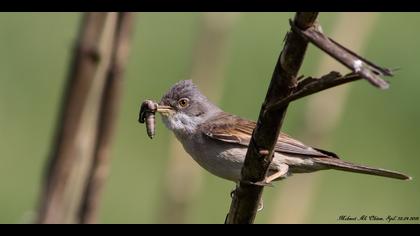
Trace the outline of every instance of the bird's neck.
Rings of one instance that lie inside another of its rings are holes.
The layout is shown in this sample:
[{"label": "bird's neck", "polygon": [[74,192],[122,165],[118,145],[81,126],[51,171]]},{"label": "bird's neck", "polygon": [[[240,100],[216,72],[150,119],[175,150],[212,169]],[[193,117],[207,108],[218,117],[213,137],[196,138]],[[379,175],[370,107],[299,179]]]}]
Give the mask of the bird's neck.
[{"label": "bird's neck", "polygon": [[190,136],[195,133],[199,125],[203,122],[203,118],[201,117],[193,117],[180,113],[172,116],[171,118],[163,117],[163,122],[166,126],[166,127],[174,132],[177,137],[186,137]]}]

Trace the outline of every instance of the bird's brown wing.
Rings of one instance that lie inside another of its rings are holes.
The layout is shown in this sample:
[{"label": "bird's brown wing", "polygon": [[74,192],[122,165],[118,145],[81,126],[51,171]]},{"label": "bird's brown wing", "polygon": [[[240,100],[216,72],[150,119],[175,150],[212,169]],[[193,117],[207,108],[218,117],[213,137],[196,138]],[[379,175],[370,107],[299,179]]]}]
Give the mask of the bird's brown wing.
[{"label": "bird's brown wing", "polygon": [[[224,112],[214,118],[207,120],[200,128],[205,135],[213,139],[225,142],[236,143],[241,145],[248,146],[250,141],[253,130],[257,124],[254,121],[247,120]],[[305,155],[317,157],[329,157],[338,158],[336,154],[308,146],[284,133],[281,133],[275,146],[275,152]]]}]

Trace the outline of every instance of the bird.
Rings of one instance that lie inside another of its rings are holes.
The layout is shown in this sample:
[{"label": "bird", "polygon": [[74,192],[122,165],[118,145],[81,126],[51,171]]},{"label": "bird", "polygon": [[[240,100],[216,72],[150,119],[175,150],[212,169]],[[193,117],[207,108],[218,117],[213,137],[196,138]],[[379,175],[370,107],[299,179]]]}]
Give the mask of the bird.
[{"label": "bird", "polygon": [[[171,87],[163,96],[157,106],[156,112],[161,113],[162,121],[168,129],[172,131],[187,153],[203,168],[215,176],[238,183],[241,179],[241,171],[256,122],[226,112],[213,103],[203,94],[191,80],[181,80]],[[274,181],[281,180],[298,173],[309,173],[322,170],[336,170],[366,174],[404,180],[411,180],[410,176],[399,172],[357,164],[342,160],[338,155],[332,152],[309,146],[281,131],[274,148],[274,155],[268,169],[267,175],[262,184],[269,185]]]}]

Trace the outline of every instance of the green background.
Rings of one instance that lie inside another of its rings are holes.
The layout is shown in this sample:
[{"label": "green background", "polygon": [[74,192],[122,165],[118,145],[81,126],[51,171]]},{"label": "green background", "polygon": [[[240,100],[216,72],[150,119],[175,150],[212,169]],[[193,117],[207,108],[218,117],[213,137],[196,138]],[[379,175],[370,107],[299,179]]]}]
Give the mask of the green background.
[{"label": "green background", "polygon": [[[340,121],[329,137],[330,142],[324,148],[339,153],[345,160],[403,171],[414,177],[413,181],[407,182],[334,171],[327,171],[311,174],[319,179],[305,223],[340,223],[336,218],[341,215],[377,215],[420,216],[420,191],[418,180],[420,173],[420,158],[417,150],[420,146],[420,113],[419,104],[420,82],[420,33],[417,29],[420,22],[420,14],[385,13],[381,15],[367,40],[363,55],[381,65],[402,68],[391,81],[391,88],[386,91],[377,90],[364,81],[353,83]],[[58,113],[73,43],[78,29],[81,13],[0,13],[0,135],[0,223],[27,223],[34,217],[44,167],[50,148]],[[136,18],[135,33],[124,85],[124,90],[112,155],[112,166],[101,205],[100,223],[158,223],[158,214],[162,204],[160,196],[163,188],[169,141],[172,134],[159,122],[157,126],[157,137],[151,141],[147,136],[144,127],[137,123],[139,105],[145,98],[158,99],[175,82],[188,77],[195,40],[199,25],[200,13],[139,13]],[[288,21],[294,13],[240,13],[234,27],[227,53],[225,77],[220,106],[227,111],[252,119],[256,119],[268,85],[285,34],[289,28]],[[229,193],[235,184],[204,173],[201,190],[191,202],[187,213],[187,223],[222,223],[230,205]],[[298,139],[307,101],[312,98],[306,98],[290,106],[285,122],[284,130]],[[277,183],[275,188],[267,188],[264,193],[265,208],[257,217],[258,224],[268,222],[271,215],[275,214],[270,206],[285,183]],[[315,73],[321,53],[311,46],[301,72],[306,75]],[[337,13],[320,13],[320,20],[327,35],[337,17]],[[290,205],[301,204],[291,198]],[[312,140],[302,140],[310,145]]]}]

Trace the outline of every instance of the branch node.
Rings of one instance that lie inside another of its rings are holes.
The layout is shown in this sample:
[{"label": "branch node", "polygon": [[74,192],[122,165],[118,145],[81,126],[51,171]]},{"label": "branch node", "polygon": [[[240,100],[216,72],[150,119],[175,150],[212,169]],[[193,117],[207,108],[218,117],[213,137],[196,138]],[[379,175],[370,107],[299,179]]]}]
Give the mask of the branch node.
[{"label": "branch node", "polygon": [[315,24],[311,27],[304,29],[298,27],[295,22],[289,21],[292,31],[301,36],[329,55],[352,71],[359,74],[373,85],[381,89],[385,89],[389,88],[389,83],[381,78],[381,76],[393,76],[390,69],[381,67],[371,62],[345,47],[327,36],[323,33],[319,24]]},{"label": "branch node", "polygon": [[269,150],[264,149],[260,149],[262,150],[259,150],[259,154],[264,157],[268,155],[269,155]]}]

